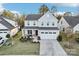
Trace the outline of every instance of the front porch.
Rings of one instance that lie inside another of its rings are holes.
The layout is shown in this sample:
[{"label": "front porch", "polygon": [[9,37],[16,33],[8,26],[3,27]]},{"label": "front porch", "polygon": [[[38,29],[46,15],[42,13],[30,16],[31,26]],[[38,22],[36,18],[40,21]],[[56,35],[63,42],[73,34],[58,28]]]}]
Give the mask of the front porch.
[{"label": "front porch", "polygon": [[30,38],[34,41],[32,42],[40,42],[40,38],[38,34],[38,30],[37,30],[27,29],[29,30],[25,30],[25,36],[26,38]]}]

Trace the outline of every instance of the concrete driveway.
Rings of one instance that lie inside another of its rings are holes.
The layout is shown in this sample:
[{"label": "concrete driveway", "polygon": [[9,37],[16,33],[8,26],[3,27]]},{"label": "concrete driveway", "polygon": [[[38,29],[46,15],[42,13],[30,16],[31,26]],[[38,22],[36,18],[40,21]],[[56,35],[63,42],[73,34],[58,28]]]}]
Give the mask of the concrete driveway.
[{"label": "concrete driveway", "polygon": [[66,53],[61,46],[57,40],[53,39],[42,39],[40,42],[40,55],[45,56],[66,56],[67,54]]}]

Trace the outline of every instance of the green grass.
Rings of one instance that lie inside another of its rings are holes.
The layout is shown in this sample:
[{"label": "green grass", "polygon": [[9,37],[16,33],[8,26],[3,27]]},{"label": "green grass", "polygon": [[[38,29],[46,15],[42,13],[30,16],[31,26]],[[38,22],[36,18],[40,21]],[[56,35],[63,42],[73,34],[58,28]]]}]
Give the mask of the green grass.
[{"label": "green grass", "polygon": [[12,46],[2,46],[0,49],[0,55],[39,55],[39,43],[33,43],[29,41],[25,42],[20,42],[19,39],[21,36],[21,32],[17,32],[19,33],[17,35],[13,37],[14,45]]}]

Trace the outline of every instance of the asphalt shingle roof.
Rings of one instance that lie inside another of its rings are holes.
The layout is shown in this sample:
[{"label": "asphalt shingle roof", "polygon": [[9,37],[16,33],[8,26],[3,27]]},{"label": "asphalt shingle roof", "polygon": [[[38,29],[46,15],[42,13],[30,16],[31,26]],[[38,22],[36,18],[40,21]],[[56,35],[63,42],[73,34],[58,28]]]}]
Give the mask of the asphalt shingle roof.
[{"label": "asphalt shingle roof", "polygon": [[35,27],[29,26],[31,27],[27,26],[29,27],[24,27],[24,29],[34,29],[45,30],[60,30],[56,27]]},{"label": "asphalt shingle roof", "polygon": [[11,30],[12,29],[15,27],[9,23],[1,16],[0,17],[0,23],[7,27],[7,28]]},{"label": "asphalt shingle roof", "polygon": [[79,16],[64,16],[64,18],[72,28],[78,24],[79,24]]},{"label": "asphalt shingle roof", "polygon": [[41,14],[30,14],[26,16],[26,20],[37,20],[43,15]]}]

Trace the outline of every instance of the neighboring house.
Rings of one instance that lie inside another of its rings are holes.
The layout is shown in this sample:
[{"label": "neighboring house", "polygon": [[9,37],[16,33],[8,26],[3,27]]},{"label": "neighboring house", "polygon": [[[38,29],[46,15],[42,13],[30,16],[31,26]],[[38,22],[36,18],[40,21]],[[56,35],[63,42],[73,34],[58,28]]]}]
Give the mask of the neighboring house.
[{"label": "neighboring house", "polygon": [[4,38],[6,38],[6,35],[9,34],[11,35],[9,36],[12,36],[16,34],[18,30],[17,31],[16,27],[13,26],[13,25],[6,21],[6,19],[4,17],[0,16],[0,36]]},{"label": "neighboring house", "polygon": [[73,33],[78,32],[79,32],[79,16],[65,16],[61,18],[59,22],[58,27],[60,30],[67,31],[72,31]]},{"label": "neighboring house", "polygon": [[19,27],[17,21],[16,21],[9,19],[5,18],[7,17],[3,17],[5,20],[15,27],[19,28],[17,27]]},{"label": "neighboring house", "polygon": [[11,31],[11,36],[15,35],[19,30],[19,26],[17,22],[18,21],[10,20],[12,19],[8,19],[4,17],[3,17],[5,20],[13,26],[16,27],[12,30]]},{"label": "neighboring house", "polygon": [[25,22],[25,27],[24,28],[25,32],[24,32],[26,36],[30,35],[31,36],[40,36],[41,39],[56,39],[59,34],[59,28],[58,30],[57,25],[58,19],[57,21],[56,17],[53,16],[51,12],[50,14],[49,10],[47,13],[43,15],[39,14],[33,14],[27,15]]}]

